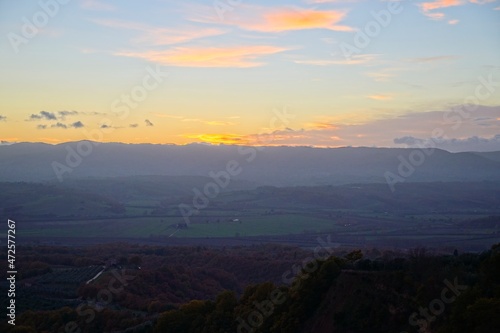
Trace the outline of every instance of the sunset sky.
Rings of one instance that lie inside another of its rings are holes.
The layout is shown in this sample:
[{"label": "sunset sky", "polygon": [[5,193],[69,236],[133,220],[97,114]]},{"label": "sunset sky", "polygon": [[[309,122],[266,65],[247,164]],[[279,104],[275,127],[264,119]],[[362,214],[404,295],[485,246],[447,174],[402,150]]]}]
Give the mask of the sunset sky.
[{"label": "sunset sky", "polygon": [[194,142],[238,144],[301,145],[324,147],[355,146],[408,147],[433,137],[445,148],[451,150],[500,150],[500,0],[377,1],[307,0],[297,1],[263,1],[207,0],[203,1],[57,0],[26,1],[0,0],[0,141],[7,143],[24,141],[54,143],[87,139],[109,142],[184,144]]}]

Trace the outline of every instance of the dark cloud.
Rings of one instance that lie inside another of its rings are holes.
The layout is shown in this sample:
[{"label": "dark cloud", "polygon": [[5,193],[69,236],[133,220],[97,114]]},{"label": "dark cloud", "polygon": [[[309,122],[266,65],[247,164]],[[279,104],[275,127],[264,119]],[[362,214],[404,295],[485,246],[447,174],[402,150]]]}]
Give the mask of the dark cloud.
[{"label": "dark cloud", "polygon": [[57,112],[58,116],[62,119],[65,119],[66,116],[74,116],[79,114],[79,112],[77,111],[72,111],[62,110],[64,111],[59,111]]},{"label": "dark cloud", "polygon": [[409,146],[420,145],[425,141],[411,136],[403,136],[405,137],[396,138],[392,141],[396,144],[404,144]]},{"label": "dark cloud", "polygon": [[134,128],[136,128],[140,125],[136,124],[130,124],[129,127]]},{"label": "dark cloud", "polygon": [[0,121],[6,121],[7,117],[2,115],[0,115]]},{"label": "dark cloud", "polygon": [[[59,122],[58,122],[55,124],[50,125],[50,128],[60,128],[64,129],[73,128],[81,128],[85,126],[81,121],[78,121],[71,124],[66,124]],[[41,124],[37,126],[37,129],[47,129],[49,125]]]},{"label": "dark cloud", "polygon": [[62,128],[67,129],[68,127],[68,126],[62,123],[59,122],[53,125],[51,125],[51,128]]},{"label": "dark cloud", "polygon": [[433,147],[446,150],[452,152],[475,151],[500,151],[500,133],[490,138],[476,136],[472,136],[467,138],[442,138],[422,139],[409,136],[394,139],[394,144],[403,144],[410,148]]},{"label": "dark cloud", "polygon": [[102,129],[121,129],[125,127],[119,126],[115,126],[107,124],[101,124],[100,127]]},{"label": "dark cloud", "polygon": [[154,124],[150,121],[147,119],[145,120],[146,126],[154,126]]},{"label": "dark cloud", "polygon": [[87,112],[71,110],[63,110],[55,112],[41,111],[37,114],[33,114],[25,121],[42,120],[65,120],[66,117],[81,115],[91,116],[100,115],[105,115],[105,113],[93,112]]},{"label": "dark cloud", "polygon": [[52,112],[44,111],[40,111],[39,114],[32,114],[29,119],[30,120],[43,120],[41,119],[50,120],[57,120],[57,119],[56,115]]},{"label": "dark cloud", "polygon": [[60,116],[77,115],[80,113],[77,111],[71,110],[73,111],[69,111],[63,110],[65,111],[58,111],[58,113]]}]

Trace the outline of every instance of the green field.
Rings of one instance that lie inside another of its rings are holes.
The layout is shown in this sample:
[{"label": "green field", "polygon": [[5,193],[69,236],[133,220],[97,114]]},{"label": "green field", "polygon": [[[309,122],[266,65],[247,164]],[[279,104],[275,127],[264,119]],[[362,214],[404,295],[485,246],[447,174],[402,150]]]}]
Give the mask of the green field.
[{"label": "green field", "polygon": [[107,219],[92,221],[67,221],[49,222],[18,225],[19,232],[26,236],[38,237],[105,237],[118,238],[122,237],[139,238],[145,238],[151,236],[169,236],[173,234],[177,237],[227,237],[273,235],[299,234],[306,232],[318,232],[335,230],[339,228],[333,220],[314,217],[294,215],[278,215],[274,216],[250,216],[241,218],[241,222],[230,222],[223,218],[221,222],[199,223],[192,223],[185,229],[177,229],[174,225],[183,221],[177,217],[147,217],[141,218]]}]

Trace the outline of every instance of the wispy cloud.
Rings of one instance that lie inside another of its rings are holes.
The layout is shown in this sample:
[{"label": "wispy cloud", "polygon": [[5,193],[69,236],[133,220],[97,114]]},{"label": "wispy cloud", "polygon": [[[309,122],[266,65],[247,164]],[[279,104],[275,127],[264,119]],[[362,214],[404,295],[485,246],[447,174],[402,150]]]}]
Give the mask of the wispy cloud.
[{"label": "wispy cloud", "polygon": [[326,59],[304,60],[295,60],[294,62],[298,64],[312,65],[317,66],[345,65],[361,65],[368,64],[366,65],[374,64],[377,59],[378,55],[376,54],[366,54],[362,55],[354,55],[349,59]]},{"label": "wispy cloud", "polygon": [[[498,0],[436,0],[432,1],[429,1],[417,4],[423,14],[432,19],[437,20],[445,19],[446,15],[440,10],[450,7],[466,5],[467,3],[471,3],[481,5],[494,2]],[[448,24],[457,24],[458,20],[454,19],[452,20],[448,20]]]},{"label": "wispy cloud", "polygon": [[295,8],[292,10],[287,8],[271,10],[263,15],[263,21],[258,23],[247,26],[250,30],[265,31],[278,31],[276,32],[292,30],[317,29],[324,29],[340,31],[353,31],[353,28],[339,24],[344,18],[347,13],[342,11],[305,9]]},{"label": "wispy cloud", "polygon": [[94,116],[98,115],[100,116],[104,115],[104,113],[96,112],[86,112],[71,110],[72,111],[64,110],[62,111],[53,112],[45,111],[41,111],[37,114],[33,114],[25,121],[42,120],[47,120],[51,121],[64,120],[67,118],[65,117],[70,117],[79,115],[90,116]]},{"label": "wispy cloud", "polygon": [[225,121],[203,121],[204,124],[211,126],[227,126],[234,125],[234,123],[233,122]]},{"label": "wispy cloud", "polygon": [[339,129],[338,128],[338,126],[333,124],[329,122],[314,122],[306,124],[306,127],[310,129],[331,130]]},{"label": "wispy cloud", "polygon": [[213,11],[207,10],[208,6],[200,6],[194,10],[199,14],[191,19],[192,21],[235,26],[244,30],[262,32],[281,32],[298,30],[317,29],[322,29],[338,31],[355,31],[352,27],[341,24],[348,12],[341,10],[320,10],[309,8],[301,8],[296,6],[284,7],[267,7],[263,6],[239,4],[240,12],[245,12],[244,16],[230,15],[221,20],[214,16],[209,16],[205,14]]},{"label": "wispy cloud", "polygon": [[168,28],[153,26],[146,24],[131,21],[104,19],[94,19],[93,22],[102,26],[124,30],[132,30],[138,32],[138,36],[132,38],[131,42],[135,44],[155,46],[176,44],[188,42],[197,39],[225,34],[228,31],[218,28],[202,28],[193,26],[189,26],[174,28]]},{"label": "wispy cloud", "polygon": [[449,7],[462,5],[466,2],[462,0],[436,0],[429,2],[425,2],[418,4],[419,7],[423,14],[432,19],[437,19],[437,20],[445,18],[445,14],[441,12],[435,10],[440,10],[440,9]]},{"label": "wispy cloud", "polygon": [[185,117],[174,115],[165,114],[163,113],[151,112],[149,113],[157,117],[162,118],[181,119],[182,119]]},{"label": "wispy cloud", "polygon": [[411,136],[406,136],[393,139],[396,145],[403,145],[406,147],[411,148],[426,147],[430,145],[437,148],[447,150],[452,152],[463,151],[500,151],[500,133],[491,137],[474,136],[461,138],[432,138],[424,139]]},{"label": "wispy cloud", "polygon": [[310,4],[317,4],[334,3],[344,3],[353,2],[357,2],[360,0],[306,0],[305,3]]},{"label": "wispy cloud", "polygon": [[65,117],[70,116],[74,116],[79,114],[79,112],[75,111],[59,111],[57,112],[58,116],[62,119],[65,119]]},{"label": "wispy cloud", "polygon": [[45,124],[41,124],[37,125],[37,129],[44,130],[44,129],[53,128],[59,128],[64,129],[73,128],[77,129],[78,128],[82,128],[86,126],[80,121],[76,121],[76,122],[70,124],[66,124],[59,122],[56,123],[51,125],[50,126]]},{"label": "wispy cloud", "polygon": [[250,140],[243,135],[231,134],[188,134],[183,136],[190,139],[194,139],[199,141],[204,142],[215,144],[234,144],[243,145],[250,144],[252,140]]},{"label": "wispy cloud", "polygon": [[[170,115],[161,113],[149,112],[153,115],[160,118],[166,118],[179,120],[181,122],[193,122],[200,123],[211,126],[226,126],[235,125],[235,123],[231,121],[217,120],[208,120],[197,118],[189,118],[181,116],[174,115]],[[229,117],[226,119],[238,119],[239,117],[237,116],[235,117]]]},{"label": "wispy cloud", "polygon": [[7,117],[2,115],[0,115],[0,121],[6,121],[7,119]]},{"label": "wispy cloud", "polygon": [[[441,148],[453,151],[476,150],[500,150],[499,143],[500,123],[497,119],[500,106],[494,107],[478,106],[476,111],[471,112],[471,119],[462,119],[460,128],[453,129],[454,123],[447,122],[450,110],[440,111],[406,113],[396,116],[380,118],[368,117],[362,113],[357,120],[353,114],[348,114],[319,121],[304,124],[304,128],[296,130],[286,128],[262,134],[254,134],[240,135],[232,133],[216,133],[197,135],[187,135],[186,137],[213,144],[223,143],[228,144],[261,145],[277,145],[330,147],[349,146],[365,146],[396,147],[402,144],[417,144],[420,137],[430,137],[433,133],[433,129],[439,127],[449,139],[443,141]],[[485,121],[489,122],[490,126],[482,126]]]},{"label": "wispy cloud", "polygon": [[60,128],[67,129],[68,127],[68,125],[58,122],[57,123],[50,126],[52,128]]},{"label": "wispy cloud", "polygon": [[146,119],[145,118],[145,122],[146,126],[154,126],[154,125],[150,120]]},{"label": "wispy cloud", "polygon": [[256,60],[262,57],[286,51],[286,48],[273,46],[258,45],[252,46],[218,47],[178,47],[163,51],[129,52],[117,52],[115,55],[140,58],[153,62],[174,66],[189,67],[229,67],[244,68],[261,66],[266,63]]},{"label": "wispy cloud", "polygon": [[390,67],[386,68],[382,68],[376,71],[371,71],[364,74],[377,82],[386,82],[397,76],[397,73],[400,72],[404,71],[407,69],[400,67]]},{"label": "wispy cloud", "polygon": [[214,120],[208,121],[210,120],[205,120],[197,118],[184,118],[180,121],[185,122],[194,122],[201,123],[206,125],[215,126],[221,126],[234,125],[234,123],[226,121],[218,121]]},{"label": "wispy cloud", "polygon": [[499,1],[497,0],[468,0],[472,3],[483,5],[482,4],[492,3],[496,1]]},{"label": "wispy cloud", "polygon": [[378,94],[374,94],[376,95],[372,95],[366,96],[370,99],[381,101],[385,101],[393,99],[394,98],[390,95]]},{"label": "wispy cloud", "polygon": [[449,61],[454,60],[458,58],[457,56],[447,55],[443,56],[436,56],[426,57],[412,58],[407,60],[408,62],[417,63],[428,63],[445,61]]}]

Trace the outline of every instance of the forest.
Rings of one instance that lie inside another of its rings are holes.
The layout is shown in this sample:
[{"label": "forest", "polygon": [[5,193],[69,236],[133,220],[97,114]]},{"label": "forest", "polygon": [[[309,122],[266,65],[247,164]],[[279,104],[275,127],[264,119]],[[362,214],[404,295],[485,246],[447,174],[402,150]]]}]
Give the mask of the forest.
[{"label": "forest", "polygon": [[[500,244],[493,245],[490,250],[477,253],[462,253],[457,250],[446,252],[423,248],[417,248],[404,251],[387,248],[357,249],[319,245],[315,249],[271,244],[257,246],[221,247],[188,246],[168,247],[126,244],[121,243],[83,247],[41,246],[23,246],[18,249],[17,313],[16,327],[2,323],[1,332],[239,332],[298,332],[409,332],[475,332],[480,333],[499,332],[500,326]],[[1,287],[8,287],[4,276]]]}]

